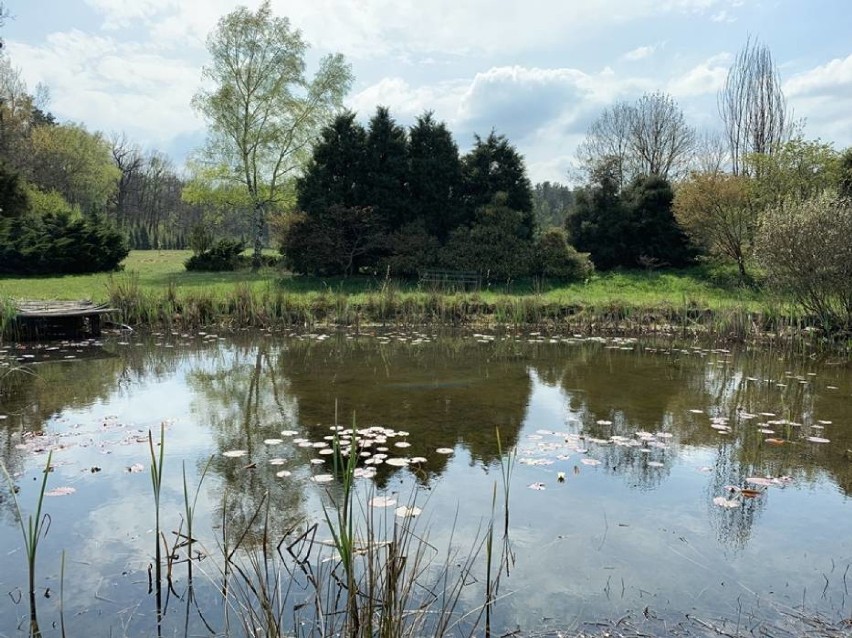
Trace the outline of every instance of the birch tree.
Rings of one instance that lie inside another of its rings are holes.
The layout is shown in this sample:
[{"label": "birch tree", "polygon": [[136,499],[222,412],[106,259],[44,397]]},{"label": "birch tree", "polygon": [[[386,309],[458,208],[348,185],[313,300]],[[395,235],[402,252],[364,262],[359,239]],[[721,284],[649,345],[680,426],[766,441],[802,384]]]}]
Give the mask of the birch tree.
[{"label": "birch tree", "polygon": [[341,54],[331,54],[321,60],[318,71],[312,79],[306,77],[305,57],[308,47],[299,30],[292,28],[287,18],[273,16],[267,0],[254,13],[243,6],[221,18],[215,30],[207,38],[207,48],[213,61],[202,70],[203,84],[191,103],[208,122],[208,138],[204,153],[204,160],[222,169],[218,172],[222,180],[237,183],[245,190],[253,212],[252,222],[254,251],[252,264],[253,270],[259,269],[267,212],[279,203],[289,178],[294,176],[309,158],[312,145],[320,128],[342,107],[342,101],[352,82],[351,70]]}]

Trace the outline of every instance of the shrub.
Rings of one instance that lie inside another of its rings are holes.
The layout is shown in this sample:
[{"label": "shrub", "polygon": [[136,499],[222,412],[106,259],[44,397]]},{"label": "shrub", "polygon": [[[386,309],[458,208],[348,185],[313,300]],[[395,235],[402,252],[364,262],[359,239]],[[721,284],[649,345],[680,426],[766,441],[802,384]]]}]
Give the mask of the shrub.
[{"label": "shrub", "polygon": [[424,222],[420,221],[406,225],[391,235],[388,243],[392,254],[387,258],[384,270],[388,270],[392,276],[416,278],[423,269],[434,267],[437,263],[438,252],[440,245],[436,237],[427,232]]},{"label": "shrub", "polygon": [[477,214],[477,220],[470,228],[460,227],[451,233],[447,243],[440,252],[440,264],[451,269],[477,271],[493,282],[505,281],[529,275],[531,267],[531,241],[523,237],[523,214],[507,207],[498,201],[481,209]]},{"label": "shrub", "polygon": [[779,290],[793,296],[807,312],[812,313],[826,330],[842,334],[852,332],[852,231],[852,200],[835,196],[823,195],[801,202],[787,203],[778,208],[767,210],[761,214],[756,245],[756,254],[766,269],[769,283]]},{"label": "shrub", "polygon": [[211,245],[208,249],[191,256],[185,263],[186,270],[193,271],[209,271],[213,272],[224,271],[235,271],[245,263],[241,258],[241,254],[246,248],[244,241],[229,239],[220,239]]},{"label": "shrub", "polygon": [[594,272],[594,267],[587,253],[579,253],[573,246],[569,245],[566,231],[557,227],[551,227],[540,236],[536,243],[533,264],[534,274],[539,277],[566,282],[581,281],[586,279]]},{"label": "shrub", "polygon": [[0,272],[10,274],[66,274],[99,272],[116,270],[129,251],[125,237],[103,218],[74,216],[66,213],[51,213],[40,216],[30,215],[14,218],[0,219]]}]

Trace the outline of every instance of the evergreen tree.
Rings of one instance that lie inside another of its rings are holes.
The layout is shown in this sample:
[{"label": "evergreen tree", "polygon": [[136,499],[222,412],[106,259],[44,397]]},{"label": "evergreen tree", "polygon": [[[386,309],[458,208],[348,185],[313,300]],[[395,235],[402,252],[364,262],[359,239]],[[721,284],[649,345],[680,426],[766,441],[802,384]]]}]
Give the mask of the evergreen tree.
[{"label": "evergreen tree", "polygon": [[413,218],[422,220],[428,233],[437,238],[441,243],[445,242],[450,232],[465,221],[462,198],[462,168],[457,146],[445,124],[434,120],[430,111],[418,118],[415,125],[409,130],[409,184],[410,202]]},{"label": "evergreen tree", "polygon": [[411,220],[411,216],[408,193],[408,141],[405,129],[396,124],[386,107],[379,107],[370,122],[367,135],[366,170],[364,204],[372,208],[388,233],[400,228]]},{"label": "evergreen tree", "polygon": [[492,131],[485,140],[476,135],[474,147],[463,159],[464,192],[467,216],[471,221],[478,209],[493,202],[497,193],[505,193],[505,206],[521,213],[523,231],[527,238],[532,238],[535,226],[531,183],[526,174],[523,158],[508,141],[505,136],[498,135]]},{"label": "evergreen tree", "polygon": [[629,223],[629,218],[619,194],[620,168],[617,159],[611,158],[600,163],[592,172],[592,183],[576,192],[576,208],[565,223],[573,244],[579,252],[589,252],[596,268],[604,270],[621,265],[632,265],[629,260],[632,228]]},{"label": "evergreen tree", "polygon": [[297,198],[298,208],[309,215],[319,213],[333,206],[353,207],[364,205],[367,140],[366,133],[362,126],[355,121],[355,113],[346,112],[337,116],[331,124],[322,129],[319,143],[314,147],[313,157],[305,173],[297,182]]},{"label": "evergreen tree", "polygon": [[10,169],[4,164],[0,163],[0,218],[5,217],[18,217],[27,213],[29,205],[28,198],[22,181],[18,173]]},{"label": "evergreen tree", "polygon": [[621,195],[625,204],[626,214],[630,217],[628,229],[633,242],[627,242],[631,251],[623,257],[634,262],[626,265],[651,265],[681,267],[692,261],[693,254],[688,238],[675,219],[672,206],[674,194],[670,183],[662,177],[654,176],[636,178]]}]

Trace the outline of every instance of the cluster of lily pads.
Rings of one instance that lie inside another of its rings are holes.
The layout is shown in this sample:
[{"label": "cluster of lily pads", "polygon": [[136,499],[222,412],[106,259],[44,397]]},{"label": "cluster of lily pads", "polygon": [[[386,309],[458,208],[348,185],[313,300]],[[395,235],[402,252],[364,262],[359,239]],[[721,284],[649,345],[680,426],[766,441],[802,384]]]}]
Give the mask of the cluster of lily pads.
[{"label": "cluster of lily pads", "polygon": [[[348,429],[339,425],[333,425],[328,428],[333,433],[323,436],[322,440],[312,440],[299,436],[296,430],[281,430],[281,438],[269,438],[264,440],[264,445],[273,446],[283,444],[287,438],[296,447],[315,450],[317,456],[310,460],[311,465],[324,466],[336,453],[341,459],[346,459],[353,454],[358,454],[358,463],[354,470],[354,478],[372,478],[377,474],[377,466],[384,464],[393,467],[423,466],[429,460],[422,456],[405,456],[401,454],[413,445],[407,440],[410,432],[379,426],[355,429]],[[310,479],[316,483],[326,483],[333,481],[334,475],[327,473],[315,473]],[[242,448],[223,452],[224,457],[237,458],[245,456],[248,452]],[[455,451],[447,446],[435,449],[437,454],[452,455]],[[270,465],[285,465],[286,459],[276,457],[269,460]],[[291,475],[290,470],[279,470],[276,475],[283,478]]]}]

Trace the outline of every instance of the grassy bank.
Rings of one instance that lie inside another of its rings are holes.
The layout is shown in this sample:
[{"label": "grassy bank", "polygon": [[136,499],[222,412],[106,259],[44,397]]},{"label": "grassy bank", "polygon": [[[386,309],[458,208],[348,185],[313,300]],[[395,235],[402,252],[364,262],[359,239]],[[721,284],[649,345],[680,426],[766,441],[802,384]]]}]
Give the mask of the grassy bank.
[{"label": "grassy bank", "polygon": [[214,326],[225,328],[292,326],[306,328],[376,325],[410,326],[419,325],[509,327],[544,326],[587,333],[703,332],[739,340],[763,333],[786,334],[808,326],[792,305],[753,289],[741,287],[723,273],[701,268],[672,272],[638,272],[598,274],[589,282],[560,286],[520,282],[464,292],[421,289],[416,283],[366,277],[336,278],[291,277],[273,269],[227,273],[194,273],[183,270],[188,251],[132,251],[120,273],[42,278],[0,278],[0,296],[9,299],[87,299],[110,303],[121,312],[115,319],[130,325],[180,329]]}]

